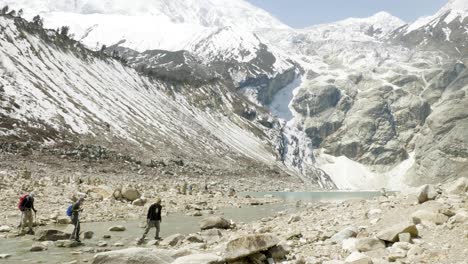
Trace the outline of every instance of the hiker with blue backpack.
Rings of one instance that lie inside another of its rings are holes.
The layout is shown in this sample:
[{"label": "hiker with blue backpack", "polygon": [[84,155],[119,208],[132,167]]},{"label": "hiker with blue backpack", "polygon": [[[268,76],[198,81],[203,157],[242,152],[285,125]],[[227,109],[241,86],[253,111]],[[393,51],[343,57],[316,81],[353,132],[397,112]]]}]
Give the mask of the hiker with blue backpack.
[{"label": "hiker with blue backpack", "polygon": [[80,224],[79,217],[80,213],[84,210],[81,207],[84,201],[84,197],[80,197],[77,202],[69,206],[67,210],[67,215],[71,217],[71,221],[74,226],[74,229],[71,235],[70,240],[74,240],[78,242],[81,242],[79,238],[80,234]]},{"label": "hiker with blue backpack", "polygon": [[36,193],[32,192],[31,193],[21,196],[20,200],[18,204],[18,207],[22,214],[20,224],[22,234],[27,225],[28,231],[27,230],[26,234],[34,235],[33,226],[33,216],[32,212],[33,210],[36,215],[37,211],[34,207],[34,200],[35,194]]}]

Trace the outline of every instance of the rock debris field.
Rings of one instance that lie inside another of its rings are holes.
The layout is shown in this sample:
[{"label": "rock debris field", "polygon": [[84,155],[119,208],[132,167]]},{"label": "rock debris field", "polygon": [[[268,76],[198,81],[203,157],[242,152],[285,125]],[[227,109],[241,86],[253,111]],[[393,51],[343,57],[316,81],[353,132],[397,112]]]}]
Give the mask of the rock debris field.
[{"label": "rock debris field", "polygon": [[[221,183],[198,183],[161,181],[158,188],[154,188],[154,181],[143,181],[135,185],[118,184],[114,181],[98,178],[79,179],[37,178],[27,169],[0,173],[1,202],[0,207],[0,243],[25,239],[30,240],[29,254],[45,254],[49,251],[61,254],[58,262],[38,260],[29,263],[146,263],[164,264],[169,263],[312,263],[334,264],[345,263],[467,263],[468,255],[468,207],[467,202],[468,178],[461,178],[445,184],[421,186],[408,191],[380,196],[369,200],[354,199],[337,202],[296,202],[294,213],[279,211],[250,223],[236,222],[220,214],[220,208],[261,206],[282,201],[273,197],[253,198],[229,189],[220,188]],[[165,236],[161,241],[148,239],[141,245],[137,245],[138,236],[129,233],[125,224],[108,226],[107,233],[96,240],[95,233],[90,229],[82,228],[81,243],[68,240],[71,230],[70,220],[65,214],[66,205],[77,199],[78,195],[86,195],[82,223],[90,223],[112,221],[144,221],[147,208],[157,197],[162,197],[163,217],[162,230],[167,216],[176,213],[199,218],[196,233],[176,233]],[[20,190],[35,190],[38,194],[35,207],[39,210],[36,220],[35,235],[25,235],[17,229],[20,214],[16,207]],[[5,252],[0,247],[0,263],[17,263],[17,252]],[[120,241],[108,240],[116,234],[127,238]]]}]

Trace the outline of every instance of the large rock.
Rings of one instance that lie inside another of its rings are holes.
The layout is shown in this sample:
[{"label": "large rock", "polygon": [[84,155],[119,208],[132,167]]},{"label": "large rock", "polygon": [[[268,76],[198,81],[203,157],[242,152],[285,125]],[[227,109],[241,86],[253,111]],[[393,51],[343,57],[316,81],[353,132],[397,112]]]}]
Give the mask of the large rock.
[{"label": "large rock", "polygon": [[397,242],[398,240],[398,235],[402,233],[410,233],[412,237],[417,237],[418,235],[418,231],[415,225],[414,224],[410,224],[402,223],[403,224],[398,224],[384,230],[378,233],[377,236],[380,239],[384,241],[393,242]]},{"label": "large rock", "polygon": [[227,220],[221,217],[217,216],[211,216],[200,221],[199,224],[201,230],[214,229],[212,228],[225,229],[229,229],[230,227],[230,222]]},{"label": "large rock", "polygon": [[105,199],[112,197],[114,191],[111,187],[100,185],[102,186],[95,187],[91,187],[93,188],[88,189],[87,193],[93,193],[97,194],[101,196]]},{"label": "large rock", "polygon": [[68,240],[59,240],[55,242],[55,246],[61,248],[71,248],[78,247],[84,244],[81,243],[73,240],[66,239]]},{"label": "large rock", "polygon": [[121,194],[123,198],[129,201],[133,201],[132,202],[140,198],[141,195],[140,195],[139,191],[133,188],[127,187],[122,189],[122,193]]},{"label": "large rock", "polygon": [[214,264],[223,263],[223,259],[221,257],[214,254],[193,254],[195,255],[191,255],[185,256],[177,259],[171,264]]},{"label": "large rock", "polygon": [[109,228],[108,231],[113,232],[122,232],[126,230],[127,229],[123,226],[119,225],[118,226],[114,226]]},{"label": "large rock", "polygon": [[0,254],[0,259],[6,259],[11,257],[11,254]]},{"label": "large rock", "polygon": [[146,204],[147,200],[143,198],[141,198],[134,200],[132,203],[132,205],[137,206],[144,206]]},{"label": "large rock", "polygon": [[428,184],[421,187],[418,193],[418,197],[417,198],[419,203],[423,203],[429,200],[434,200],[437,196],[438,194],[434,186]]},{"label": "large rock", "polygon": [[445,215],[440,213],[427,210],[419,210],[417,211],[411,215],[411,218],[414,224],[433,224],[440,225],[446,222],[449,218]]},{"label": "large rock", "polygon": [[181,241],[184,239],[184,236],[180,234],[174,234],[164,239],[161,243],[161,245],[171,246],[175,246]]},{"label": "large rock", "polygon": [[355,246],[356,250],[363,252],[371,251],[379,249],[384,249],[385,247],[385,243],[381,240],[374,238],[359,238],[361,239],[357,239],[354,246]]},{"label": "large rock", "polygon": [[466,209],[459,209],[455,214],[455,215],[450,218],[449,222],[453,224],[460,223],[464,223],[468,222],[468,210]]},{"label": "large rock", "polygon": [[352,227],[348,227],[335,234],[330,238],[331,241],[336,242],[341,242],[344,240],[349,238],[356,237],[358,232],[356,228]]},{"label": "large rock", "polygon": [[11,227],[4,225],[5,226],[0,226],[0,233],[7,233],[11,231]]},{"label": "large rock", "polygon": [[35,243],[31,246],[30,251],[33,252],[37,252],[44,251],[48,249],[47,245],[46,245],[42,243]]},{"label": "large rock", "polygon": [[71,235],[70,233],[64,232],[59,230],[51,229],[43,229],[45,230],[40,230],[36,232],[36,236],[35,240],[40,241],[55,241],[69,239]]},{"label": "large rock", "polygon": [[457,195],[466,193],[468,190],[468,178],[464,177],[463,177],[461,178],[460,178],[454,182],[447,185],[446,188],[447,193],[452,194],[457,194]]},{"label": "large rock", "polygon": [[112,251],[96,254],[92,263],[95,264],[167,264],[171,263],[175,260],[167,254],[159,250],[150,249],[142,248],[129,248],[127,249]]},{"label": "large rock", "polygon": [[221,239],[222,238],[222,234],[220,230],[218,229],[209,229],[201,232],[201,235],[204,240],[209,244],[215,243]]},{"label": "large rock", "polygon": [[373,263],[371,258],[368,256],[364,254],[357,252],[353,252],[345,259],[345,263],[348,264],[371,264]]},{"label": "large rock", "polygon": [[63,225],[67,225],[71,224],[71,220],[70,217],[64,216],[63,217],[59,217],[56,219],[56,223],[59,224]]},{"label": "large rock", "polygon": [[226,246],[226,254],[225,256],[228,261],[243,258],[258,252],[265,251],[275,246],[279,243],[278,239],[271,235],[263,234],[261,235],[252,235],[239,238],[230,241]]}]

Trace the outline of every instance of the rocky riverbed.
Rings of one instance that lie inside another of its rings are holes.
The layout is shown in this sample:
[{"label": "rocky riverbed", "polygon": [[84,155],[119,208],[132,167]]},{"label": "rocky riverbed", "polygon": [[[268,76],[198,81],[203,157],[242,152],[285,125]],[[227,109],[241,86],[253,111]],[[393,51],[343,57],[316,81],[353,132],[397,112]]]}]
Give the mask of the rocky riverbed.
[{"label": "rocky riverbed", "polygon": [[[38,194],[36,205],[38,211],[36,235],[21,238],[33,241],[30,250],[39,256],[62,254],[59,262],[28,257],[27,261],[33,263],[235,263],[357,263],[465,263],[468,255],[468,179],[464,178],[442,185],[427,185],[402,193],[386,195],[371,199],[355,199],[338,202],[298,202],[294,204],[295,212],[279,211],[253,222],[246,223],[233,221],[220,213],[220,208],[245,207],[282,202],[274,197],[252,198],[239,194],[238,190],[249,190],[249,186],[229,179],[225,182],[217,181],[185,181],[174,178],[140,176],[137,182],[132,182],[131,177],[91,177],[85,173],[70,172],[72,176],[66,177],[53,170],[41,173],[37,166],[30,166],[34,169],[10,169],[0,172],[1,201],[0,206],[0,239],[6,242],[16,243],[19,235],[15,227],[20,217],[16,206],[19,195],[24,191],[35,190]],[[125,231],[131,221],[144,219],[147,208],[156,197],[161,197],[166,219],[175,213],[199,217],[198,232],[166,235],[162,241],[148,240],[142,245],[137,246],[135,236]],[[70,230],[65,212],[67,205],[80,195],[86,195],[85,209],[82,222],[121,221],[122,225],[108,226],[110,233],[118,233],[119,241],[111,240],[110,236],[83,232],[83,237],[88,237],[82,244],[67,241]],[[17,263],[18,253],[0,250],[1,263]],[[271,180],[270,187],[274,186],[295,187]],[[56,223],[60,224],[65,228],[56,228]],[[261,190],[252,185],[250,190]]]}]

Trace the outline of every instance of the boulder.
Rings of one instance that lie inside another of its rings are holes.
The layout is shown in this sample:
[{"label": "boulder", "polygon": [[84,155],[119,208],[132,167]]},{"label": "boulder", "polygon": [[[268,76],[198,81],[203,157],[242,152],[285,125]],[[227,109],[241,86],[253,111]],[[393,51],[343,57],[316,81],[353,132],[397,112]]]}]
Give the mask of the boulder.
[{"label": "boulder", "polygon": [[118,226],[114,226],[109,228],[108,231],[113,232],[122,232],[126,230],[127,229],[123,226],[119,225]]},{"label": "boulder", "polygon": [[460,178],[454,182],[447,185],[446,189],[447,193],[452,194],[456,194],[458,195],[466,193],[468,190],[468,178],[464,177],[462,177]]},{"label": "boulder", "polygon": [[393,242],[397,242],[398,240],[398,235],[402,233],[408,233],[413,237],[417,237],[418,235],[418,231],[415,225],[413,224],[401,223],[403,224],[398,224],[388,228],[382,231],[377,234],[377,238],[378,238],[384,241]]},{"label": "boulder", "polygon": [[201,235],[206,242],[210,244],[212,243],[216,243],[218,241],[222,238],[222,234],[220,230],[216,229],[208,229],[210,230],[205,230],[201,232]]},{"label": "boulder", "polygon": [[368,256],[364,254],[357,252],[353,252],[345,259],[345,263],[348,264],[371,264],[373,263],[371,258]]},{"label": "boulder", "polygon": [[129,248],[120,250],[105,252],[95,255],[94,259],[92,263],[95,264],[150,264],[166,264],[173,263],[174,259],[166,253],[153,249],[141,248]]},{"label": "boulder", "polygon": [[213,229],[214,228],[225,229],[229,229],[230,227],[230,222],[227,220],[221,217],[217,216],[211,216],[200,221],[199,224],[201,230]]},{"label": "boulder", "polygon": [[350,238],[355,237],[357,236],[357,232],[356,228],[352,227],[348,227],[335,234],[330,238],[331,241],[336,242],[341,242],[346,239]]},{"label": "boulder", "polygon": [[87,231],[83,233],[84,240],[85,239],[92,239],[94,235],[94,232],[92,231]]},{"label": "boulder", "polygon": [[143,206],[145,205],[147,200],[142,198],[141,198],[134,200],[132,203],[132,205],[137,206]]},{"label": "boulder", "polygon": [[188,235],[185,239],[185,241],[187,241],[193,243],[203,243],[204,241],[203,237],[200,235],[194,234],[190,234],[192,235]]},{"label": "boulder", "polygon": [[47,250],[48,248],[45,244],[39,243],[35,243],[31,246],[30,251],[33,252],[38,252]]},{"label": "boulder", "polygon": [[114,199],[119,200],[123,198],[122,195],[122,190],[118,189],[116,190],[114,190],[113,195],[112,195]]},{"label": "boulder", "polygon": [[376,238],[360,238],[356,240],[355,247],[357,251],[364,252],[371,251],[379,249],[383,249],[385,248],[385,244],[383,241]]},{"label": "boulder", "polygon": [[438,193],[433,185],[430,185],[428,184],[421,187],[418,193],[418,197],[417,198],[419,203],[423,203],[429,200],[433,200],[437,197]]},{"label": "boulder", "polygon": [[288,221],[288,224],[290,224],[294,222],[297,222],[301,220],[301,217],[298,215],[294,215],[290,217]]},{"label": "boulder", "polygon": [[281,245],[276,245],[268,250],[269,255],[276,261],[279,262],[285,259],[286,255],[290,252]]},{"label": "boulder", "polygon": [[99,241],[97,244],[97,247],[107,247],[108,246],[107,242],[103,241]]},{"label": "boulder", "polygon": [[0,259],[6,259],[11,257],[11,254],[0,254]]},{"label": "boulder", "polygon": [[388,253],[387,257],[390,262],[394,262],[399,259],[405,258],[407,255],[407,251],[398,247],[391,247],[387,249]]},{"label": "boulder", "polygon": [[58,217],[56,221],[57,221],[57,224],[66,225],[71,224],[71,220],[70,217],[64,216],[62,217]]},{"label": "boulder", "polygon": [[64,232],[59,230],[51,229],[43,229],[45,230],[40,230],[36,232],[36,236],[35,240],[40,241],[55,241],[69,239],[71,235],[70,233]]},{"label": "boulder", "polygon": [[238,259],[249,256],[257,252],[266,251],[275,246],[279,243],[279,240],[275,237],[271,235],[263,234],[258,235],[251,235],[238,238],[231,241],[227,243],[225,256],[228,261]]},{"label": "boulder", "polygon": [[194,255],[190,255],[178,258],[172,263],[174,264],[212,264],[223,263],[223,259],[221,257],[214,254],[192,254]]},{"label": "boulder", "polygon": [[140,198],[141,196],[138,190],[137,190],[133,188],[127,187],[122,189],[122,193],[121,194],[123,198],[127,200],[132,202]]},{"label": "boulder", "polygon": [[460,223],[464,223],[468,222],[468,210],[464,209],[459,209],[455,214],[455,215],[450,218],[449,222],[453,224]]},{"label": "boulder", "polygon": [[93,187],[89,189],[88,189],[87,193],[92,194],[97,194],[101,196],[102,198],[106,199],[112,197],[112,196],[114,192],[112,188],[107,186],[101,185],[102,186]]},{"label": "boulder", "polygon": [[55,242],[55,246],[61,248],[71,248],[78,247],[84,244],[80,243],[82,242],[78,242],[73,240],[66,239],[68,240],[59,240]]},{"label": "boulder", "polygon": [[398,240],[401,242],[405,242],[410,243],[411,241],[411,234],[407,233],[400,233],[398,236]]},{"label": "boulder", "polygon": [[160,243],[161,245],[170,246],[176,246],[178,243],[184,239],[184,236],[180,234],[175,234],[166,238]]},{"label": "boulder", "polygon": [[447,222],[448,218],[446,215],[440,213],[427,210],[419,210],[417,211],[411,215],[412,222],[415,224],[433,224],[440,225],[446,222]]},{"label": "boulder", "polygon": [[11,231],[11,227],[4,225],[5,226],[0,226],[0,233],[7,233]]}]

